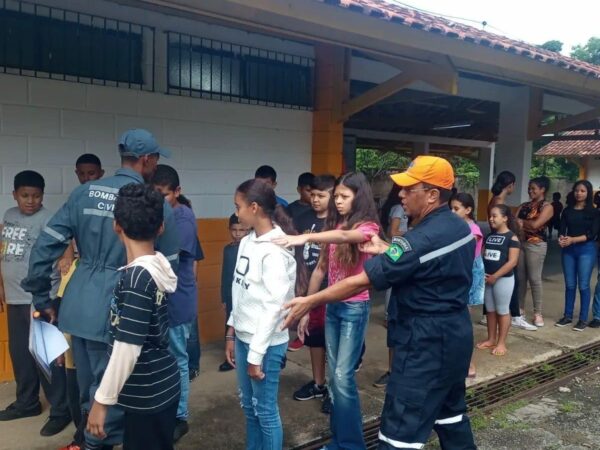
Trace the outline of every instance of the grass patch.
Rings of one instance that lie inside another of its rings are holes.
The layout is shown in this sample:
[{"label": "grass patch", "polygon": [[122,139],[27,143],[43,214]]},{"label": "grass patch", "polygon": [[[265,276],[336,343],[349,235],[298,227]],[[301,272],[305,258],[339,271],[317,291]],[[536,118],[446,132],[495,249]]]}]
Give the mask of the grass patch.
[{"label": "grass patch", "polygon": [[574,402],[566,401],[559,405],[559,411],[563,413],[568,413],[573,412],[576,410],[577,406]]}]

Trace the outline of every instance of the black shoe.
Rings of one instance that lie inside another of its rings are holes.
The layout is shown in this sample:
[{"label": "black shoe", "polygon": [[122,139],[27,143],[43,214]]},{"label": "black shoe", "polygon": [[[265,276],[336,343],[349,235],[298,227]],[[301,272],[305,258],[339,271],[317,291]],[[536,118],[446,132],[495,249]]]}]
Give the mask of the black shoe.
[{"label": "black shoe", "polygon": [[199,376],[199,370],[195,369],[190,369],[189,372],[189,381],[191,382],[196,378]]},{"label": "black shoe", "polygon": [[575,326],[573,328],[574,331],[578,331],[580,332],[584,330],[587,326],[587,323],[583,321],[579,320]]},{"label": "black shoe", "polygon": [[572,319],[571,318],[563,317],[560,320],[555,323],[555,326],[560,327],[564,327],[572,323]]},{"label": "black shoe", "polygon": [[220,365],[218,369],[220,372],[224,372],[233,370],[234,368],[229,362],[225,361]]},{"label": "black shoe", "polygon": [[5,409],[0,412],[0,421],[8,421],[23,418],[37,416],[42,413],[42,408],[40,403],[30,409],[24,410],[17,409],[13,402]]},{"label": "black shoe", "polygon": [[175,443],[177,443],[184,435],[188,433],[189,429],[189,427],[187,421],[179,419],[176,419],[176,424],[174,432],[173,441]]},{"label": "black shoe", "polygon": [[379,388],[387,386],[389,379],[390,375],[390,371],[387,371],[373,383],[373,386]]},{"label": "black shoe", "polygon": [[59,433],[67,427],[71,422],[71,418],[68,416],[63,416],[59,417],[49,417],[45,423],[40,431],[40,435],[46,437],[55,435]]},{"label": "black shoe", "polygon": [[331,414],[331,400],[329,395],[327,394],[323,400],[321,408],[321,412],[328,415]]},{"label": "black shoe", "polygon": [[600,319],[594,319],[587,325],[591,328],[600,328]]},{"label": "black shoe", "polygon": [[324,386],[317,386],[313,379],[310,382],[303,386],[292,395],[295,400],[302,401],[309,400],[315,398],[321,398],[325,396],[327,392],[327,387],[323,385]]}]

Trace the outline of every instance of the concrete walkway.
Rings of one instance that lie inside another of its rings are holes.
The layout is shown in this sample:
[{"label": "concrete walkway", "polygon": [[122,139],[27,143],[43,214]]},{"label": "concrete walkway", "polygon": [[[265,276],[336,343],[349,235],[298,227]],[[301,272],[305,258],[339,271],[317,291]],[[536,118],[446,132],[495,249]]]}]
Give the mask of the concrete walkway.
[{"label": "concrete walkway", "polygon": [[[548,256],[544,276],[544,302],[546,326],[536,331],[511,330],[508,342],[509,353],[504,357],[494,357],[486,351],[474,350],[478,376],[470,384],[479,383],[504,374],[518,370],[530,364],[553,357],[565,351],[600,340],[600,330],[588,329],[580,333],[572,331],[570,327],[560,328],[554,327],[554,322],[563,315],[564,287],[561,269],[559,248],[553,242]],[[223,345],[219,343],[203,346],[201,364],[203,373],[191,384],[190,412],[190,432],[177,446],[178,450],[198,449],[223,450],[243,449],[245,436],[243,415],[238,402],[235,374],[231,372],[222,374],[216,370],[223,358]],[[309,380],[311,376],[308,352],[304,349],[294,353],[288,353],[287,367],[282,373],[280,388],[280,406],[284,428],[286,448],[293,447],[328,432],[328,417],[320,413],[321,402],[317,400],[298,402],[292,399],[293,391]],[[357,375],[365,421],[380,415],[383,402],[384,390],[373,387],[372,383],[387,369],[387,350],[385,346],[385,329],[382,325],[384,309],[382,295],[375,295],[373,302],[372,316],[367,338],[367,350],[362,369]],[[69,442],[73,432],[72,427],[52,438],[41,438],[38,433],[47,415],[47,408],[42,416],[6,423],[0,423],[0,449],[54,449]],[[0,408],[14,400],[14,383],[0,384]],[[486,331],[483,326],[474,325],[476,341],[485,339]],[[481,317],[481,308],[476,308],[473,312],[474,324]],[[528,315],[531,316],[531,301],[528,297]],[[597,275],[593,274],[592,289]]]}]

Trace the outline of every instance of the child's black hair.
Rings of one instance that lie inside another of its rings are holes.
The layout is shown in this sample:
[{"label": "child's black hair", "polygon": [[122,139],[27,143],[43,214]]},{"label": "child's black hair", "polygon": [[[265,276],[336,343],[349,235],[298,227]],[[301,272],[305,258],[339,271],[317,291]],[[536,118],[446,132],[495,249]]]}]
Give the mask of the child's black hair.
[{"label": "child's black hair", "polygon": [[508,171],[502,171],[497,177],[491,189],[492,194],[495,196],[499,195],[503,190],[505,188],[511,184],[516,183],[516,177],[512,172]]},{"label": "child's black hair", "polygon": [[277,178],[277,174],[274,168],[268,165],[263,165],[256,169],[255,174],[255,178],[269,179],[273,182],[276,182]]},{"label": "child's black hair", "polygon": [[546,194],[550,186],[550,181],[548,177],[544,176],[539,176],[541,177],[536,177],[530,180],[528,184],[535,184],[540,189],[544,189],[544,195]]},{"label": "child's black hair", "polygon": [[81,164],[92,164],[97,166],[100,168],[102,168],[101,162],[99,158],[99,157],[94,154],[88,153],[80,155],[77,160],[75,165],[77,166]]},{"label": "child's black hair", "polygon": [[[266,215],[270,217],[273,223],[278,225],[286,235],[294,235],[298,234],[294,227],[292,220],[288,215],[282,205],[278,204],[276,198],[274,190],[267,184],[256,179],[252,179],[246,181],[237,187],[236,192],[244,196],[247,203],[256,203],[263,211]],[[298,296],[304,295],[308,286],[308,275],[301,251],[295,248],[295,256],[297,268],[296,287],[295,291]]]},{"label": "child's black hair", "polygon": [[158,235],[159,231],[164,219],[164,199],[162,195],[151,186],[137,183],[130,183],[120,188],[115,205],[114,214],[115,221],[123,230],[126,236],[133,240],[146,241],[154,240]]},{"label": "child's black hair", "polygon": [[559,192],[554,192],[552,195],[553,201],[560,201],[561,197],[561,193]]},{"label": "child's black hair", "polygon": [[[156,171],[152,179],[152,184],[158,186],[165,186],[169,189],[173,191],[180,187],[180,180],[178,174],[176,170],[170,166],[166,165],[157,165]],[[191,208],[191,201],[181,194],[177,198],[177,202],[190,208]]]},{"label": "child's black hair", "polygon": [[451,201],[457,201],[465,208],[471,208],[471,212],[468,215],[469,219],[475,220],[474,212],[475,210],[475,202],[471,194],[463,192],[454,195],[451,199]]},{"label": "child's black hair", "polygon": [[335,186],[336,178],[332,175],[327,174],[323,175],[315,176],[310,185],[311,189],[319,190],[324,191],[332,190]]},{"label": "child's black hair", "polygon": [[39,188],[43,194],[45,187],[45,181],[42,175],[35,171],[30,170],[26,170],[16,174],[14,178],[14,189],[15,191],[22,187],[30,187]]},{"label": "child's black hair", "polygon": [[240,224],[240,222],[238,217],[236,214],[232,214],[229,218],[229,227],[233,226],[234,225]]},{"label": "child's black hair", "polygon": [[298,178],[298,181],[297,186],[300,187],[311,186],[313,181],[315,177],[315,175],[309,172],[305,172],[301,174],[300,174]]},{"label": "child's black hair", "polygon": [[594,195],[593,192],[593,187],[591,183],[587,180],[577,180],[574,184],[571,190],[567,196],[567,206],[571,207],[575,207],[576,203],[575,195],[574,195],[576,188],[580,185],[585,186],[587,193],[585,203],[585,207],[586,209],[594,207],[593,202]]},{"label": "child's black hair", "polygon": [[504,204],[497,204],[492,207],[491,210],[497,208],[502,216],[507,218],[507,227],[518,237],[520,237],[521,230],[517,221],[510,207]]}]

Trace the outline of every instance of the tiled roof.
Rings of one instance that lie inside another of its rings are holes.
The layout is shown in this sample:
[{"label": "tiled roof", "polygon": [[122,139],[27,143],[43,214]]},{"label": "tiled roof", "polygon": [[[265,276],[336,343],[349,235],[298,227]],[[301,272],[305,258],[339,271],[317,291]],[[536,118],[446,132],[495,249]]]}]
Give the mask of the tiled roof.
[{"label": "tiled roof", "polygon": [[485,31],[444,18],[401,6],[386,0],[316,0],[324,3],[334,5],[359,13],[413,28],[476,44],[500,51],[511,53],[556,66],[596,78],[600,78],[600,66],[577,60],[558,53],[546,50],[530,44]]},{"label": "tiled roof", "polygon": [[[578,157],[587,156],[595,156],[600,155],[600,140],[555,140],[546,145],[536,152],[536,156],[574,156]],[[588,136],[594,134],[593,130],[579,130],[575,131],[569,131],[562,134],[565,135],[572,136],[581,135],[586,135]]]}]

